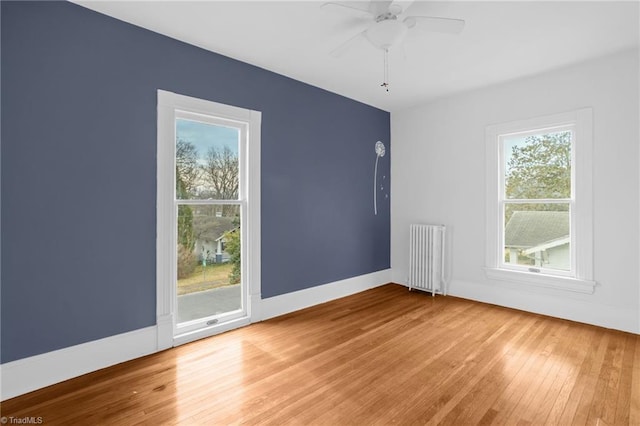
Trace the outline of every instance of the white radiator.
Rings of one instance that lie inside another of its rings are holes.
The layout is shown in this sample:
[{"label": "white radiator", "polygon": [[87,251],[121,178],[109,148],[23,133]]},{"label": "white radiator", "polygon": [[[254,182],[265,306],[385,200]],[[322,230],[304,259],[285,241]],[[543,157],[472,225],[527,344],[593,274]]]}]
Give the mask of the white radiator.
[{"label": "white radiator", "polygon": [[409,272],[408,285],[410,290],[414,288],[431,292],[433,297],[436,292],[446,294],[444,275],[445,265],[444,261],[445,245],[445,225],[431,225],[411,224],[410,229]]}]

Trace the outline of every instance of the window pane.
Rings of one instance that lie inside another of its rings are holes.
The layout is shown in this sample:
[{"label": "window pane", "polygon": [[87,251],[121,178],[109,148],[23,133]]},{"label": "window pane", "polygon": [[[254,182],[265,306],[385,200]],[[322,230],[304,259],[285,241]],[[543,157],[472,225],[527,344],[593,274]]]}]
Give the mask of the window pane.
[{"label": "window pane", "polygon": [[529,203],[525,204],[507,203],[504,209],[505,218],[504,241],[504,263],[508,264],[529,266],[535,268],[544,268],[571,271],[570,238],[570,207],[568,203],[550,204]]},{"label": "window pane", "polygon": [[176,119],[176,199],[238,199],[239,177],[238,155],[239,147],[239,130],[236,128],[221,126],[184,119]]},{"label": "window pane", "polygon": [[544,199],[571,198],[571,147],[572,131],[562,131],[560,132],[546,133],[527,136],[509,137],[503,139],[505,182],[505,199]]},{"label": "window pane", "polygon": [[240,205],[178,205],[177,264],[178,314],[178,323],[241,309],[240,221]]}]

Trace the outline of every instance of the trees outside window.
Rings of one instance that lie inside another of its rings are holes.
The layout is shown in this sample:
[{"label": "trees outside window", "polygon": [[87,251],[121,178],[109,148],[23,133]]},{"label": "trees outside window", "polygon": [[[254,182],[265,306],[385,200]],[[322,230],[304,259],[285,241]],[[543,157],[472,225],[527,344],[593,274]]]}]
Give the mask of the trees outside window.
[{"label": "trees outside window", "polygon": [[[236,129],[183,119],[178,119],[176,123],[176,132],[175,187],[177,200],[204,200],[214,203],[216,207],[206,207],[200,204],[178,204],[177,243],[177,275],[179,280],[190,277],[202,269],[202,280],[207,281],[206,268],[208,263],[210,269],[217,263],[230,262],[232,267],[228,273],[228,283],[233,284],[239,283],[241,278],[240,233],[240,212],[238,203],[224,204],[215,204],[219,201],[238,200],[239,192],[239,180],[238,135]],[[209,279],[211,286],[201,285],[195,286],[200,290],[220,284]],[[230,253],[228,239],[232,239],[231,247],[236,249],[237,253]]]}]

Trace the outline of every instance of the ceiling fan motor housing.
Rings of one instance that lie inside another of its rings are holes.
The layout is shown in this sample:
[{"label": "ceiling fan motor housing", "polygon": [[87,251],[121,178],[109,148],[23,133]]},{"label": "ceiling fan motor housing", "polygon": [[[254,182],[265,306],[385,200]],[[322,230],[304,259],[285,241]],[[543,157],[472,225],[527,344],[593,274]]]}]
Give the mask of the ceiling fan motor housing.
[{"label": "ceiling fan motor housing", "polygon": [[384,19],[377,22],[368,29],[366,30],[365,35],[370,42],[376,47],[383,50],[386,50],[402,41],[406,36],[408,29],[404,23],[396,19],[395,15],[392,14],[393,18]]}]

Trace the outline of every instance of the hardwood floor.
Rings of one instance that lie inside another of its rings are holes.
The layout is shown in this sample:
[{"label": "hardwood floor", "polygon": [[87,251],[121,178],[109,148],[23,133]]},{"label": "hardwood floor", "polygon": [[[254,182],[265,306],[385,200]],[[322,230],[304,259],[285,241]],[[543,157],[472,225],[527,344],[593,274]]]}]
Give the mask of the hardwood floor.
[{"label": "hardwood floor", "polygon": [[547,424],[640,425],[640,336],[449,297],[433,297],[395,285],[389,285],[85,375],[2,403],[2,416],[41,416],[43,424],[132,425],[182,424],[186,425],[267,424],[375,425],[400,424],[485,424],[538,425]]}]

